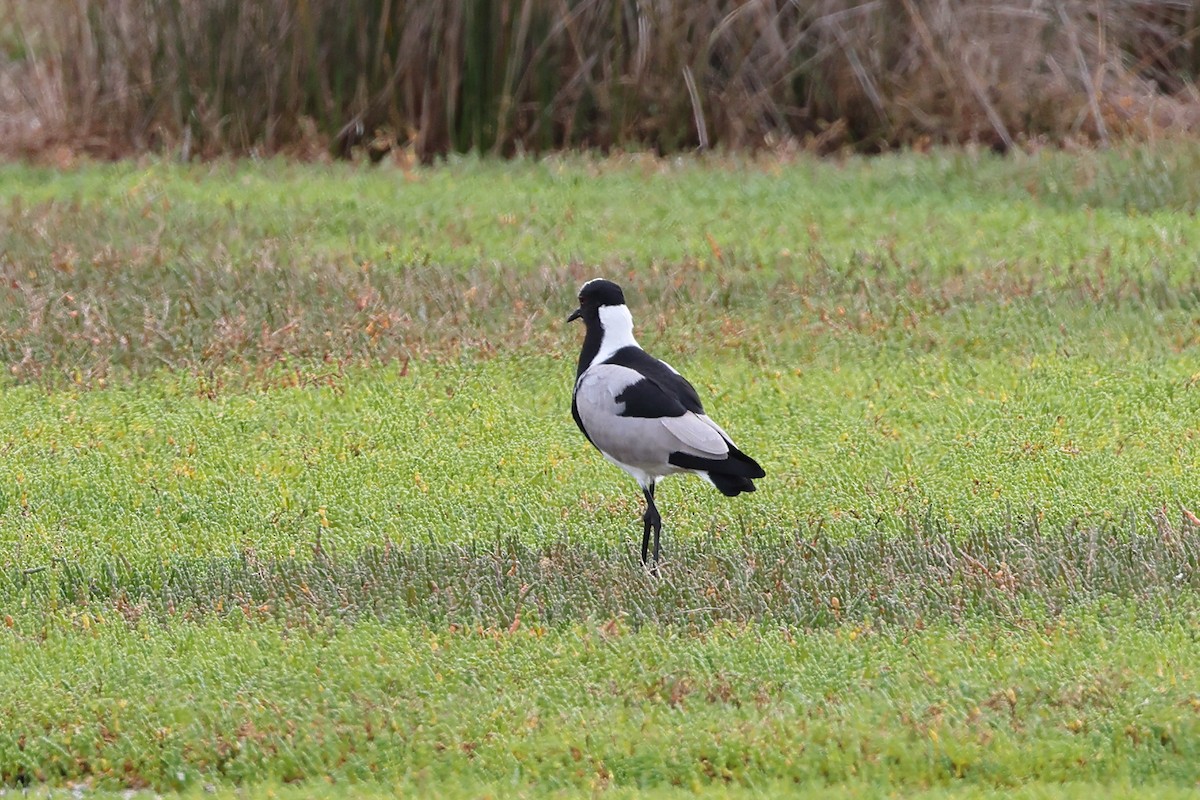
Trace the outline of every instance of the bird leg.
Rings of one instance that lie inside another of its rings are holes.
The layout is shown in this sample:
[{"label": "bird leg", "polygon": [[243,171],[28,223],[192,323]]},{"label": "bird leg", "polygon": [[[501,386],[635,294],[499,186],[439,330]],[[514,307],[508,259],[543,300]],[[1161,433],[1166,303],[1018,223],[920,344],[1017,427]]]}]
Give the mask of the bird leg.
[{"label": "bird leg", "polygon": [[661,528],[661,517],[654,502],[655,484],[651,483],[648,487],[643,487],[643,493],[647,503],[647,507],[643,517],[644,531],[641,554],[643,565],[647,562],[651,531],[654,531],[654,560],[656,565],[660,558],[661,552],[660,540]]},{"label": "bird leg", "polygon": [[661,554],[660,535],[661,537],[662,522],[661,517],[653,501],[654,497],[656,484],[652,484],[650,488],[651,506],[653,513],[654,537],[654,560],[656,564],[660,560]]}]

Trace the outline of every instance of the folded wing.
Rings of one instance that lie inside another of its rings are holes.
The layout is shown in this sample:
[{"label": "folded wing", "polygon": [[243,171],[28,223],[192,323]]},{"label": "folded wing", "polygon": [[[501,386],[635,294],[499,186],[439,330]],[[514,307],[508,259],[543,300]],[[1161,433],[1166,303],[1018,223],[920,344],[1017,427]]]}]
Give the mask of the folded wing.
[{"label": "folded wing", "polygon": [[615,364],[601,364],[590,368],[580,379],[575,398],[575,408],[580,426],[595,446],[612,459],[651,474],[661,475],[684,470],[719,471],[731,469],[738,474],[758,472],[756,465],[752,468],[730,458],[742,455],[721,428],[704,414],[688,410],[680,399],[635,369]]}]

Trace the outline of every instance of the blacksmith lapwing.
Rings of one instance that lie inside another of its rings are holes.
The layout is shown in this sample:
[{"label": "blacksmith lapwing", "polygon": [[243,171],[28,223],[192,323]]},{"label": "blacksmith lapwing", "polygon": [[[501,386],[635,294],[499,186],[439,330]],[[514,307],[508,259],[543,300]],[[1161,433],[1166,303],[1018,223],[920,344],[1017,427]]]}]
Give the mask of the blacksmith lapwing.
[{"label": "blacksmith lapwing", "polygon": [[756,490],[753,480],[766,474],[756,461],[738,449],[724,430],[706,416],[695,388],[669,365],[645,353],[634,338],[632,319],[621,288],[610,280],[596,279],[584,283],[578,294],[579,306],[568,318],[568,322],[582,317],[586,330],[573,391],[572,414],[582,433],[607,459],[637,479],[646,500],[641,558],[646,564],[651,530],[654,534],[654,561],[660,560],[661,518],[655,504],[655,486],[664,476],[687,472],[700,475],[728,497]]}]

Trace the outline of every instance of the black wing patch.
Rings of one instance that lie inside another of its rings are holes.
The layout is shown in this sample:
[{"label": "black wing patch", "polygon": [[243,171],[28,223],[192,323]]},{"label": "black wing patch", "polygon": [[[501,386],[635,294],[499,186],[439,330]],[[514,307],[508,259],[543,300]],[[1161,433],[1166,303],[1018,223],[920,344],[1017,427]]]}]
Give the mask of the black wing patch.
[{"label": "black wing patch", "polygon": [[626,404],[621,416],[650,418],[682,416],[685,412],[704,413],[700,399],[694,387],[683,377],[639,348],[630,345],[619,350],[603,363],[631,368],[642,375],[644,379],[629,386],[616,399]]},{"label": "black wing patch", "polygon": [[679,400],[666,393],[658,384],[649,379],[644,378],[626,387],[615,399],[619,403],[625,404],[619,416],[628,417],[654,418],[683,416],[688,410]]}]

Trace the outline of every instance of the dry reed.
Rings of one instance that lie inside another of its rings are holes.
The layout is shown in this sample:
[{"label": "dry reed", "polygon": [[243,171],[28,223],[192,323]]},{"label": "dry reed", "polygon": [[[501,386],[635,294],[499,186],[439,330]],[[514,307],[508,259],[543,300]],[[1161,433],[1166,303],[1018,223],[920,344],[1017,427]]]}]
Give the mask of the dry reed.
[{"label": "dry reed", "polygon": [[668,153],[708,145],[726,148],[799,145],[822,151],[847,147],[863,150],[973,141],[1003,150],[1030,141],[1066,142],[1195,129],[1200,118],[1192,81],[1200,70],[1196,5],[1190,0],[780,0],[669,2],[658,0],[311,0],[84,0],[71,3],[13,0],[0,13],[0,135],[9,153],[88,153],[107,157],[152,150],[184,157],[282,152],[304,157],[365,152],[378,159],[390,149],[418,158],[471,150],[502,155],[565,148],[647,148]]}]

